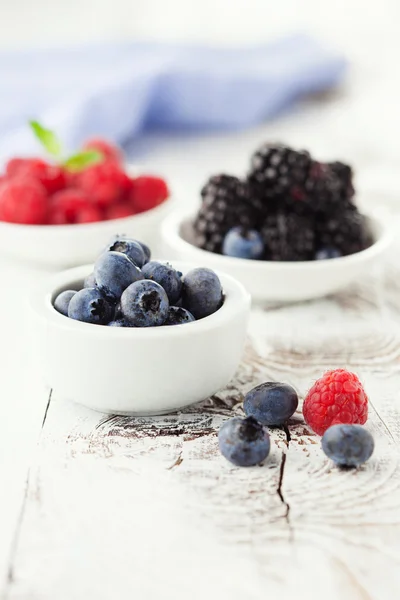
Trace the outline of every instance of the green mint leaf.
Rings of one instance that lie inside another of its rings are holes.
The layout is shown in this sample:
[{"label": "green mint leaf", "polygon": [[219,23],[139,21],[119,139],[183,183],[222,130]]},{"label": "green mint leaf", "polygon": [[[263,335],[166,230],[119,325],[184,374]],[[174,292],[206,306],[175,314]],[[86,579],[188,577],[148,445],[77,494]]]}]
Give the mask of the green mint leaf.
[{"label": "green mint leaf", "polygon": [[62,152],[62,147],[61,143],[54,132],[45,128],[36,121],[30,121],[30,125],[32,130],[36,137],[49,154],[56,157],[60,156]]},{"label": "green mint leaf", "polygon": [[87,151],[83,151],[73,155],[66,160],[64,164],[67,170],[74,172],[78,172],[85,169],[89,166],[96,164],[103,161],[104,155],[100,152],[96,150],[89,150]]}]

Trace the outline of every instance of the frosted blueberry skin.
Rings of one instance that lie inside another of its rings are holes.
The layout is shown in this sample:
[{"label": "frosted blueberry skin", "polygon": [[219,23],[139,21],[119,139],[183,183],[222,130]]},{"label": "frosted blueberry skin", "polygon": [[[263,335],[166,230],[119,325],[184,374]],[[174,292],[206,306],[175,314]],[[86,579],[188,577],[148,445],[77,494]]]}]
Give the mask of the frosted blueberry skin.
[{"label": "frosted blueberry skin", "polygon": [[89,288],[96,287],[97,285],[94,274],[92,271],[84,280],[84,288]]},{"label": "frosted blueberry skin", "polygon": [[165,321],[164,325],[178,325],[187,323],[195,321],[194,316],[190,312],[185,309],[181,307],[171,306],[169,309],[166,321]]},{"label": "frosted blueberry skin", "polygon": [[121,299],[121,310],[123,315],[133,326],[140,327],[146,327],[159,326],[164,324],[167,318],[169,309],[169,303],[167,295],[163,287],[154,281],[146,280],[137,281],[129,286],[123,293]]},{"label": "frosted blueberry skin", "polygon": [[182,295],[182,306],[192,313],[196,320],[201,319],[210,315],[217,311],[221,306],[223,302],[223,295],[221,283],[215,272],[207,268],[197,268],[188,272],[183,278]]},{"label": "frosted blueberry skin", "polygon": [[162,263],[155,261],[150,261],[143,267],[142,272],[145,278],[154,281],[163,287],[167,294],[170,304],[173,305],[179,300],[182,289],[182,274],[174,269],[171,265]]},{"label": "frosted blueberry skin", "polygon": [[70,300],[68,310],[68,317],[77,320],[93,324],[104,325],[110,322],[114,316],[114,309],[98,288],[84,288],[75,294]]},{"label": "frosted blueberry skin", "polygon": [[149,262],[151,258],[151,251],[149,247],[145,244],[142,242],[138,242],[142,248],[145,256],[145,264]]},{"label": "frosted blueberry skin", "polygon": [[245,414],[254,418],[264,425],[281,425],[287,422],[297,409],[298,403],[298,396],[295,390],[287,384],[274,382],[267,382],[259,385],[248,392],[245,397],[243,406]]},{"label": "frosted blueberry skin", "polygon": [[117,302],[126,288],[131,284],[136,281],[143,279],[143,275],[139,268],[123,253],[113,251],[109,251],[102,254],[97,260],[94,267],[94,276],[98,287],[110,301]]},{"label": "frosted blueberry skin", "polygon": [[235,465],[244,467],[257,465],[267,457],[270,451],[270,439],[268,434],[261,424],[257,422],[254,418],[248,417],[244,419],[236,417],[225,422],[221,427],[218,434],[219,447],[222,455],[228,460]]},{"label": "frosted blueberry skin", "polygon": [[126,319],[120,318],[122,319],[116,319],[108,323],[108,326],[113,327],[132,327],[132,326]]},{"label": "frosted blueberry skin", "polygon": [[245,259],[260,259],[264,252],[264,244],[260,233],[254,230],[245,231],[242,227],[233,227],[226,235],[223,242],[222,253],[227,256]]},{"label": "frosted blueberry skin", "polygon": [[373,453],[374,449],[374,440],[370,432],[360,425],[354,424],[336,424],[327,429],[322,438],[322,448],[325,454],[331,459],[340,467],[358,467],[367,461]]},{"label": "frosted blueberry skin", "polygon": [[122,237],[114,240],[112,244],[108,247],[108,251],[124,253],[136,266],[140,268],[144,265],[146,261],[146,257],[145,252],[142,246],[138,241]]},{"label": "frosted blueberry skin", "polygon": [[316,252],[315,256],[315,260],[324,260],[338,258],[342,256],[341,252],[337,249],[333,247],[328,246],[326,247],[321,248]]},{"label": "frosted blueberry skin", "polygon": [[68,316],[68,309],[70,301],[77,292],[74,290],[67,290],[60,293],[56,298],[54,302],[54,308],[60,313],[65,316]]}]

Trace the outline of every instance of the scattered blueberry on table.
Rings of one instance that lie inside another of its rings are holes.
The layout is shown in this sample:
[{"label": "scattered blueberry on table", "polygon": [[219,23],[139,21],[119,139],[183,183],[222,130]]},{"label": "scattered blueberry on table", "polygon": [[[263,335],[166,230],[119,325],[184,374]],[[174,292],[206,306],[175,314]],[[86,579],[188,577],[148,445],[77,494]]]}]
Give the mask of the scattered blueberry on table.
[{"label": "scattered blueberry on table", "polygon": [[244,467],[257,465],[267,458],[270,451],[270,440],[269,435],[265,428],[256,420],[252,417],[248,417],[244,419],[236,417],[225,422],[221,427],[218,435],[219,447],[222,454],[225,458],[235,465]]},{"label": "scattered blueberry on table", "polygon": [[145,244],[123,236],[116,236],[100,255],[94,265],[94,270],[85,278],[82,290],[65,290],[58,294],[54,301],[54,308],[60,313],[70,318],[88,323],[118,327],[143,327],[166,326],[186,324],[206,317],[214,313],[222,306],[224,297],[220,279],[214,271],[204,268],[193,269],[184,276],[170,264],[151,260],[151,251]]},{"label": "scattered blueberry on table", "polygon": [[326,455],[333,460],[336,465],[342,467],[358,467],[367,461],[373,453],[374,449],[374,441],[370,432],[361,425],[353,424],[335,424],[326,430],[322,438],[322,448]]},{"label": "scattered blueberry on table", "polygon": [[244,401],[244,410],[246,415],[251,416],[255,418],[264,425],[281,425],[286,423],[296,410],[298,405],[298,396],[294,388],[284,383],[272,382],[265,382],[255,387],[246,394]]}]

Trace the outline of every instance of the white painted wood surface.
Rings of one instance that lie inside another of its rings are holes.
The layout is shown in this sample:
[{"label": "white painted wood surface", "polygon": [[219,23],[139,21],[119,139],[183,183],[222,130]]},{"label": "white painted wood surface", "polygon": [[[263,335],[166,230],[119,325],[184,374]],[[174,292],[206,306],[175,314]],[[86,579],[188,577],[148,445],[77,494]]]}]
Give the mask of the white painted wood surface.
[{"label": "white painted wood surface", "polygon": [[[157,418],[108,417],[60,400],[55,392],[48,396],[38,447],[31,461],[27,491],[15,536],[4,594],[5,600],[69,600],[129,598],[213,598],[251,600],[267,596],[273,598],[324,598],[328,600],[395,600],[400,584],[400,299],[400,267],[390,264],[341,294],[319,301],[293,306],[258,307],[253,311],[248,345],[242,366],[231,386],[197,408],[174,415]],[[356,471],[338,471],[322,453],[319,439],[303,423],[300,409],[287,430],[272,429],[272,454],[262,467],[243,469],[233,468],[218,452],[216,433],[223,419],[241,412],[242,393],[261,381],[275,379],[290,382],[303,396],[311,382],[328,368],[341,366],[354,370],[362,377],[370,397],[369,427],[376,439],[376,452],[369,463]]]}]

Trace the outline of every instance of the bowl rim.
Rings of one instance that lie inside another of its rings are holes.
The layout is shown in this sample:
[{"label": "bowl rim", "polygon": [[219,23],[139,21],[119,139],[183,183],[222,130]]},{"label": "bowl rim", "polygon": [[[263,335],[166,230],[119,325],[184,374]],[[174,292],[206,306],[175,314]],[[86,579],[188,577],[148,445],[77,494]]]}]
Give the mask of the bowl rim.
[{"label": "bowl rim", "polygon": [[[135,341],[151,336],[155,338],[177,336],[184,336],[202,332],[217,330],[221,326],[233,319],[238,313],[243,311],[250,312],[251,297],[243,285],[233,277],[223,272],[215,271],[221,280],[224,293],[224,302],[220,309],[208,317],[179,326],[139,327],[123,328],[94,325],[68,318],[57,311],[53,305],[54,295],[73,286],[78,282],[83,280],[93,269],[92,263],[65,270],[49,277],[39,284],[30,297],[30,308],[38,316],[59,329],[73,331],[79,334],[95,335],[106,338],[129,336]],[[194,262],[172,261],[175,267],[184,273],[198,266]],[[161,258],[160,262],[172,262]]]},{"label": "bowl rim", "polygon": [[372,245],[365,249],[356,253],[331,259],[300,261],[280,261],[254,260],[232,257],[210,252],[198,247],[184,239],[180,233],[180,228],[183,223],[192,218],[197,213],[186,211],[175,210],[165,218],[161,226],[161,233],[164,243],[172,248],[186,254],[191,253],[193,261],[195,255],[197,260],[201,261],[201,257],[212,256],[222,269],[226,264],[226,268],[245,268],[253,271],[274,270],[311,270],[316,271],[339,268],[368,259],[381,253],[390,245],[393,235],[392,228],[383,217],[376,213],[362,212],[372,225],[376,238]]}]

